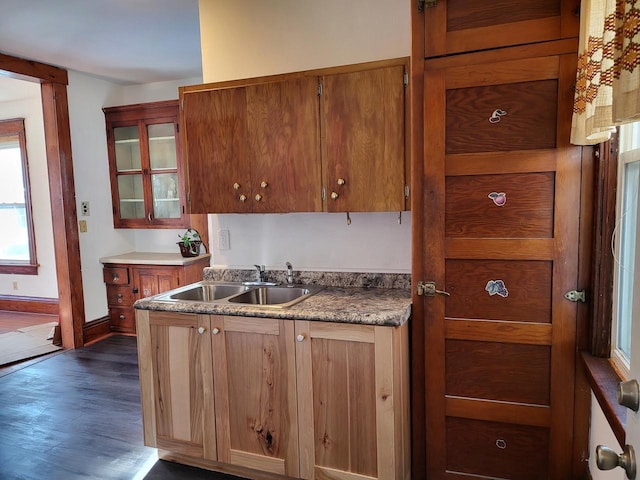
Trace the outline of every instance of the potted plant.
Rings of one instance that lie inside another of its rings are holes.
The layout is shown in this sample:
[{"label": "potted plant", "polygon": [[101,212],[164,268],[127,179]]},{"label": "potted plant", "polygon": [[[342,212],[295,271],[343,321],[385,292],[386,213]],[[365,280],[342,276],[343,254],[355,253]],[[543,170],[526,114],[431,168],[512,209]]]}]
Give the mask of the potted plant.
[{"label": "potted plant", "polygon": [[179,246],[182,257],[192,257],[200,255],[200,246],[202,245],[202,241],[199,232],[194,229],[190,228],[181,235],[178,235],[181,241],[177,242],[178,247]]}]

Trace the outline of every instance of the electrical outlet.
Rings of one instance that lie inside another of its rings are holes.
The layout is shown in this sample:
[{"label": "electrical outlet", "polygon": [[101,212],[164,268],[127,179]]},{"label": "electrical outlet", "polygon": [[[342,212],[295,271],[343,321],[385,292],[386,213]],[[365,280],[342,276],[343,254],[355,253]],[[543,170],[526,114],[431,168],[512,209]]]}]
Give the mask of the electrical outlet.
[{"label": "electrical outlet", "polygon": [[222,250],[230,250],[230,238],[229,231],[228,229],[218,230],[218,237],[219,249]]},{"label": "electrical outlet", "polygon": [[90,214],[90,210],[89,203],[88,201],[84,201],[82,202],[81,203],[81,215],[84,216],[89,216]]},{"label": "electrical outlet", "polygon": [[87,224],[86,220],[80,220],[79,223],[79,229],[81,233],[86,233],[87,231]]}]

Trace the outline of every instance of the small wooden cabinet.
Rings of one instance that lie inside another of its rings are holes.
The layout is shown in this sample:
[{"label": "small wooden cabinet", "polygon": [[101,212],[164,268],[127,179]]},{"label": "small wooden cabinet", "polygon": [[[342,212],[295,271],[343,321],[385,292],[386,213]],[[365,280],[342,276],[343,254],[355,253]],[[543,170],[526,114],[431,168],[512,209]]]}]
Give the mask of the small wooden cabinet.
[{"label": "small wooden cabinet", "polygon": [[240,474],[246,468],[306,479],[409,479],[408,326],[392,327],[247,317],[211,316],[137,310],[138,344],[145,444],[170,451],[170,459],[207,468]]},{"label": "small wooden cabinet", "polygon": [[299,212],[400,211],[408,208],[407,199],[408,171],[406,159],[406,58],[239,81],[181,87],[183,139],[192,213],[276,213]]},{"label": "small wooden cabinet", "polygon": [[115,263],[119,260],[115,256],[112,262],[104,262],[103,275],[107,290],[107,299],[111,324],[111,331],[123,333],[136,333],[135,322],[135,312],[133,305],[136,300],[202,280],[203,270],[210,262],[209,255],[187,259],[182,262],[177,261],[175,265],[166,265]]},{"label": "small wooden cabinet", "polygon": [[178,100],[169,101],[104,108],[112,194],[114,226],[118,228],[168,228],[185,227],[188,223],[178,123]]}]

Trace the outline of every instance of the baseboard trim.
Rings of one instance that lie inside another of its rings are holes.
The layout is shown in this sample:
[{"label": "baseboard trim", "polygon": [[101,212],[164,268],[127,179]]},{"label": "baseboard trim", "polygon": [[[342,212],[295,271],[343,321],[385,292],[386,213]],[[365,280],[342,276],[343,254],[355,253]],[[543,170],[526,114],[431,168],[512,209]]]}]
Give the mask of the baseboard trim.
[{"label": "baseboard trim", "polygon": [[57,298],[33,297],[5,295],[0,295],[0,310],[7,311],[21,312],[37,314],[59,315],[59,302]]},{"label": "baseboard trim", "polygon": [[87,322],[83,326],[83,342],[85,346],[91,343],[93,343],[106,337],[112,335],[111,328],[111,320],[109,315]]}]

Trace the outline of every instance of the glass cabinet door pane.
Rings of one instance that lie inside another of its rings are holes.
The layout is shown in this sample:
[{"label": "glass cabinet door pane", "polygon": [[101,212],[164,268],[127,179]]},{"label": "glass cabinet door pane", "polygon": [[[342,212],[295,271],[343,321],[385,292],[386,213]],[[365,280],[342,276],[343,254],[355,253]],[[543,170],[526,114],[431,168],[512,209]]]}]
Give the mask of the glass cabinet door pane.
[{"label": "glass cabinet door pane", "polygon": [[175,128],[173,123],[166,123],[164,124],[154,124],[147,127],[149,142],[149,152],[150,166],[152,170],[169,169],[177,169],[175,134]]},{"label": "glass cabinet door pane", "polygon": [[141,160],[138,126],[128,126],[126,127],[117,127],[113,129],[114,135],[115,145],[116,167],[118,172],[136,170],[141,170]]},{"label": "glass cabinet door pane", "polygon": [[152,174],[151,177],[154,214],[154,218],[180,218],[180,205],[178,193],[178,182],[176,173],[168,173],[166,174]]},{"label": "glass cabinet door pane", "polygon": [[121,218],[126,219],[145,218],[144,196],[142,179],[142,175],[136,175],[122,175],[118,176],[118,192],[120,204],[120,214]]}]

